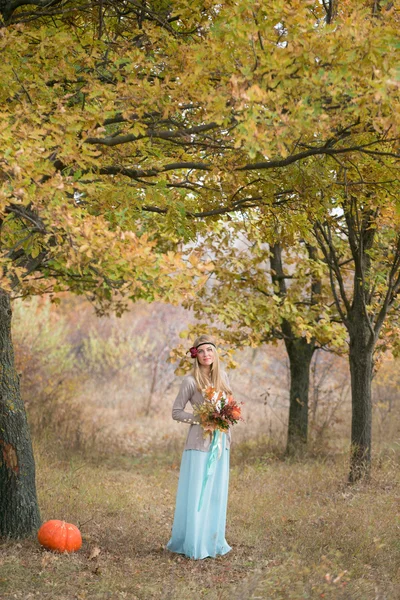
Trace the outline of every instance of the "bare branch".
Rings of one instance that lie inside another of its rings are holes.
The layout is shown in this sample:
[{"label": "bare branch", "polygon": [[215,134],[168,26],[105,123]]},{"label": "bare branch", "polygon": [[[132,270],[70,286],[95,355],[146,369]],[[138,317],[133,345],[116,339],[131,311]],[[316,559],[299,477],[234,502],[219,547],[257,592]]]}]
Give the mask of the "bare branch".
[{"label": "bare branch", "polygon": [[[328,267],[331,288],[335,303],[335,305],[341,317],[342,321],[348,329],[349,326],[348,315],[350,309],[350,305],[345,292],[338,259],[336,255],[335,249],[331,243],[330,239],[325,232],[322,225],[317,222],[314,227],[314,235],[323,254]],[[344,311],[337,292],[335,281],[333,276],[334,274],[339,285],[340,295],[345,306],[346,314]]]},{"label": "bare branch", "polygon": [[[310,305],[314,305],[318,303],[321,295],[322,287],[322,282],[320,277],[317,277],[313,274],[311,277],[311,284]],[[316,261],[318,257],[317,256],[317,248],[310,244],[306,243],[306,247],[308,255],[311,260]]]},{"label": "bare branch", "polygon": [[375,338],[377,339],[388,311],[390,307],[393,303],[400,288],[400,276],[399,272],[400,268],[400,234],[398,234],[396,244],[395,254],[389,275],[387,288],[384,300],[381,308],[379,312],[375,323],[374,330]]}]

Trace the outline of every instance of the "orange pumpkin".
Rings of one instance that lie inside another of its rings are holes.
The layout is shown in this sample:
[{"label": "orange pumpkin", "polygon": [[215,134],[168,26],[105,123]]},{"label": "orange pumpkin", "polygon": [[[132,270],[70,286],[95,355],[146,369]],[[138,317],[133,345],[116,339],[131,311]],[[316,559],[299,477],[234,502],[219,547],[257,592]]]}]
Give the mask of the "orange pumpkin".
[{"label": "orange pumpkin", "polygon": [[41,526],[38,532],[38,540],[41,545],[50,550],[62,553],[65,552],[73,552],[79,550],[82,545],[82,539],[80,531],[75,525],[58,520],[49,520]]}]

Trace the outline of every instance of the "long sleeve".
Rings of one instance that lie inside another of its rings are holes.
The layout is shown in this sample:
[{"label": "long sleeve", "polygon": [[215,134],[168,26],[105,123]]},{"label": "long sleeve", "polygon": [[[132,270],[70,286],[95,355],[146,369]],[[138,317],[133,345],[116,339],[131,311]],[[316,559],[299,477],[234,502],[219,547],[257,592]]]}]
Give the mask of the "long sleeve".
[{"label": "long sleeve", "polygon": [[225,382],[229,389],[231,390],[231,387],[228,375],[227,375],[226,371],[222,371],[221,374],[222,376],[225,380]]},{"label": "long sleeve", "polygon": [[192,377],[185,377],[182,383],[178,394],[174,402],[172,409],[172,417],[174,420],[191,424],[199,424],[193,414],[185,411],[185,407],[192,397],[196,389],[196,385]]}]

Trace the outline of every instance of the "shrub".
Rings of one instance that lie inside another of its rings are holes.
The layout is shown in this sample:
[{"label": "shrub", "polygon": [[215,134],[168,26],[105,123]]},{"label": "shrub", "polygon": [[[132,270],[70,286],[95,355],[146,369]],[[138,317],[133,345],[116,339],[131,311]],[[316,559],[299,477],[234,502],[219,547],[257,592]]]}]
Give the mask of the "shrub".
[{"label": "shrub", "polygon": [[52,309],[50,301],[46,299],[33,298],[25,301],[18,300],[13,303],[13,335],[16,365],[20,376],[21,392],[27,411],[30,425],[33,436],[51,438],[58,441],[63,446],[69,446],[75,449],[82,446],[85,440],[84,429],[87,424],[84,417],[84,408],[77,400],[78,392],[82,384],[82,374],[78,372],[73,348],[68,341],[68,324],[64,316]]}]

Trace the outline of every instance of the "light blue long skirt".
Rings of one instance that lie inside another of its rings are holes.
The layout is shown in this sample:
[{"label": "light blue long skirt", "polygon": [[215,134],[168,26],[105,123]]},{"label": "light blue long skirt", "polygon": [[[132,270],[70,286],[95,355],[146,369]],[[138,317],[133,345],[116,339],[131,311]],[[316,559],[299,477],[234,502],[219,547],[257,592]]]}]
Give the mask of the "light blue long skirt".
[{"label": "light blue long skirt", "polygon": [[203,481],[208,459],[210,453],[196,450],[185,450],[182,457],[176,501],[176,505],[171,538],[167,545],[167,549],[173,552],[183,554],[192,559],[201,559],[225,554],[231,550],[225,539],[226,516],[229,478],[229,464],[230,450],[225,448],[226,437],[223,433],[221,457],[217,461],[215,471],[209,477],[206,484],[200,510],[198,510]]}]

